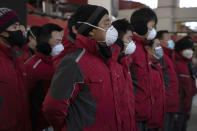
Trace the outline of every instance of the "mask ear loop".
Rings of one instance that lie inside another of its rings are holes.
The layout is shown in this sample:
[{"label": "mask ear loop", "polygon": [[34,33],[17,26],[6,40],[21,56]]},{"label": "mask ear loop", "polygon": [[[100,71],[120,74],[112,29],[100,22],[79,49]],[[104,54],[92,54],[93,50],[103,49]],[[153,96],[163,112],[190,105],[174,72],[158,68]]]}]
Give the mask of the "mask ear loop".
[{"label": "mask ear loop", "polygon": [[[87,22],[83,22],[79,21],[77,23],[81,24],[85,24],[91,26],[95,28],[100,29],[106,32],[106,30],[102,28],[91,24]],[[97,41],[100,43],[105,43],[105,41]]]},{"label": "mask ear loop", "polygon": [[83,22],[79,21],[77,23],[81,24],[85,24],[91,26],[95,28],[100,29],[106,32],[106,30],[102,28],[91,24],[87,22]]},{"label": "mask ear loop", "polygon": [[27,32],[30,32],[31,36],[32,35],[35,40],[36,40],[36,38],[32,31],[31,32],[31,28],[29,27],[27,27]]}]

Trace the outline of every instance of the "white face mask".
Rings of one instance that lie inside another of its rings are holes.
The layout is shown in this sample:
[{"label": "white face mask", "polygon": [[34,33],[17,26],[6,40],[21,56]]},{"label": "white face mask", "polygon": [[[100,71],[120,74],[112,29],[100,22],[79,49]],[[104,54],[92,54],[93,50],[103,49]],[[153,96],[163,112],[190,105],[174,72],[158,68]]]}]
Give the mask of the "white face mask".
[{"label": "white face mask", "polygon": [[155,49],[155,54],[153,56],[157,59],[159,60],[160,59],[163,57],[163,50],[161,46],[157,47]]},{"label": "white face mask", "polygon": [[131,41],[130,43],[124,45],[128,45],[127,46],[125,50],[125,55],[129,55],[133,53],[134,53],[135,49],[136,51],[136,46],[134,42],[135,41]]},{"label": "white face mask", "polygon": [[185,58],[190,59],[192,58],[193,54],[193,50],[189,49],[184,49],[186,50],[183,50],[182,54]]},{"label": "white face mask", "polygon": [[156,36],[157,33],[154,27],[151,31],[150,29],[147,39],[148,40],[153,40]]},{"label": "white face mask", "polygon": [[58,44],[52,48],[51,56],[55,56],[59,54],[60,52],[64,50],[64,47],[62,43]]},{"label": "white face mask", "polygon": [[173,49],[174,49],[175,44],[173,40],[168,40],[168,48]]},{"label": "white face mask", "polygon": [[106,32],[105,39],[105,41],[98,41],[101,42],[105,42],[107,46],[111,46],[113,44],[115,44],[113,43],[117,40],[118,36],[118,31],[116,30],[117,29],[112,26],[110,27],[106,30],[102,28],[91,24],[86,22],[78,22],[76,23],[81,23],[86,24],[95,28],[100,29]]}]

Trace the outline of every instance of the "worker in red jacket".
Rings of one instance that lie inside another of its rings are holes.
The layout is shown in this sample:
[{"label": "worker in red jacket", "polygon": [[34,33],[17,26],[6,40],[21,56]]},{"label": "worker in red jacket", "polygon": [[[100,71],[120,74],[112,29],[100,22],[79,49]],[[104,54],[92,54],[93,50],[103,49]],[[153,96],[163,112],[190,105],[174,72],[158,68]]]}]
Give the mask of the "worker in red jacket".
[{"label": "worker in red jacket", "polygon": [[29,107],[28,94],[27,88],[25,85],[25,81],[26,73],[24,69],[23,63],[20,58],[21,57],[21,53],[14,49],[12,48],[15,46],[21,47],[21,45],[25,44],[26,40],[26,38],[23,34],[21,29],[20,28],[20,21],[18,15],[13,11],[7,8],[0,8],[0,67],[1,65],[0,72],[0,130],[3,131],[31,131],[31,124]]},{"label": "worker in red jacket", "polygon": [[172,57],[172,56],[175,45],[174,41],[171,39],[169,34],[168,30],[161,30],[157,32],[157,34],[156,39],[157,37],[160,41],[160,43],[163,49],[165,54],[169,56],[171,59]]},{"label": "worker in red jacket", "polygon": [[191,37],[187,36],[183,38],[176,42],[175,47],[175,51],[174,62],[176,67],[176,71],[178,76],[179,82],[179,86],[180,100],[179,109],[178,122],[176,125],[176,129],[174,130],[181,131],[186,131],[187,129],[187,123],[189,119],[192,105],[192,101],[194,94],[195,96],[196,90],[195,79],[197,78],[196,75],[196,70],[193,65],[192,62],[192,58],[194,50],[194,45],[192,40]]},{"label": "worker in red jacket", "polygon": [[46,120],[43,115],[42,110],[42,104],[45,96],[50,86],[52,77],[53,77],[54,71],[52,59],[52,51],[55,46],[56,45],[60,44],[60,43],[62,39],[61,33],[62,29],[61,27],[55,24],[47,24],[43,26],[42,26],[37,37],[37,41],[36,50],[35,54],[28,60],[25,63],[28,75],[28,86],[30,94],[31,110],[32,116],[33,130],[37,131],[41,131],[49,126]]},{"label": "worker in red jacket", "polygon": [[174,64],[171,58],[172,58],[172,55],[174,47],[174,43],[170,38],[169,34],[167,30],[162,30],[157,33],[157,37],[160,41],[160,45],[162,46],[164,53],[162,60],[161,58],[161,62],[163,69],[163,74],[165,85],[166,111],[167,112],[165,121],[164,130],[167,131],[171,131],[175,130],[172,128],[174,127],[176,114],[178,111],[179,106],[180,98],[178,90],[178,78],[176,73]]},{"label": "worker in red jacket", "polygon": [[[133,28],[129,22],[125,19],[120,19],[115,21],[111,24],[117,29],[118,33],[118,40],[117,38],[116,44],[112,45],[112,58],[117,57],[118,57],[118,62],[122,67],[122,68],[124,75],[125,81],[123,81],[121,82],[124,87],[123,89],[128,93],[128,99],[130,100],[128,105],[130,112],[130,116],[128,115],[126,115],[130,117],[131,121],[130,125],[132,129],[132,131],[138,131],[138,129],[135,118],[135,98],[134,93],[131,76],[130,73],[129,65],[131,61],[130,56],[132,54],[135,52],[136,46],[132,39],[133,32]],[[118,54],[116,54],[118,48],[120,53]]]},{"label": "worker in red jacket", "polygon": [[158,131],[162,129],[163,127],[165,116],[165,88],[164,83],[162,66],[160,62],[163,56],[163,52],[162,48],[158,39],[154,39],[156,40],[150,42],[146,47],[148,51],[151,58],[151,63],[152,73],[153,75],[151,81],[152,79],[152,94],[154,99],[151,104],[151,117],[148,122],[148,131]]},{"label": "worker in red jacket", "polygon": [[153,40],[156,35],[155,25],[157,24],[157,17],[155,13],[152,9],[148,8],[142,8],[140,9],[135,11],[131,16],[130,20],[131,24],[134,28],[134,34],[132,38],[136,44],[136,51],[131,55],[132,59],[131,68],[131,73],[135,94],[136,120],[137,120],[140,131],[145,131],[147,128],[147,123],[148,121],[151,117],[151,104],[153,101],[153,97],[151,91],[152,84],[151,81],[153,75],[151,71],[152,69],[151,64],[151,60],[146,48],[144,47],[150,42],[147,40]]},{"label": "worker in red jacket", "polygon": [[[109,20],[108,11],[103,7],[87,4],[78,8],[74,15],[70,19],[73,23],[73,32],[77,32],[75,38],[75,43],[62,43],[69,44],[65,50],[68,51],[61,61],[54,76],[50,90],[45,99],[43,110],[47,119],[53,127],[55,131],[70,131],[85,130],[87,131],[92,130],[97,131],[102,130],[107,131],[111,130],[116,131],[126,131],[131,129],[129,128],[125,128],[125,125],[129,125],[124,118],[125,114],[123,111],[129,108],[124,104],[129,102],[128,101],[127,97],[121,96],[122,93],[119,88],[120,83],[119,79],[123,79],[123,73],[119,72],[119,66],[111,64],[112,52],[109,48],[105,48],[106,46],[110,47],[116,40],[118,36],[117,30],[111,25],[111,21]],[[75,48],[71,48],[74,44]]]}]

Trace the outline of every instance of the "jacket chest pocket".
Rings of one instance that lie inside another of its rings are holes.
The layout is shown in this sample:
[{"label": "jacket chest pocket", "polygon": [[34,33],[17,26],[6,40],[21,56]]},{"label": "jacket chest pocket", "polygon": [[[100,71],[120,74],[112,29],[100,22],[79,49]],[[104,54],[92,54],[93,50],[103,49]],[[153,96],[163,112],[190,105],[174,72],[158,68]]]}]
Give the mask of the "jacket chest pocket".
[{"label": "jacket chest pocket", "polygon": [[98,101],[100,101],[102,99],[103,85],[103,81],[101,80],[90,80],[89,83],[88,81],[86,85],[90,88],[88,89],[90,89],[91,97],[97,100]]}]

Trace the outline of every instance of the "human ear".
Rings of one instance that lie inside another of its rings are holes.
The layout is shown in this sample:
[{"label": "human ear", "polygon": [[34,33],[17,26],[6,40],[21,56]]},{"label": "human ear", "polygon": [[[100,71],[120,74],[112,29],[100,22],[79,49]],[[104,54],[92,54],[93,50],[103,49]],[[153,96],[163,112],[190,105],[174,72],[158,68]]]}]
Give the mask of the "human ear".
[{"label": "human ear", "polygon": [[95,34],[95,29],[93,29],[93,30],[89,32],[88,36],[90,39],[94,39],[95,37],[94,38]]},{"label": "human ear", "polygon": [[75,34],[77,34],[77,30],[76,30],[75,26],[72,26],[72,32]]}]

